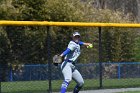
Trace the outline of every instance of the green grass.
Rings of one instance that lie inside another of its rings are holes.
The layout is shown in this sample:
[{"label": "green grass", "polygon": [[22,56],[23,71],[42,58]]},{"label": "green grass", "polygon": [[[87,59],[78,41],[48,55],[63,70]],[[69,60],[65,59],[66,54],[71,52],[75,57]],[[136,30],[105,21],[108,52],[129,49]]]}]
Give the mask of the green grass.
[{"label": "green grass", "polygon": [[104,83],[103,84],[104,87],[107,88],[123,88],[132,87],[136,87],[140,86],[140,82],[139,84],[140,80],[140,78],[132,78],[128,79],[119,79],[121,80],[115,79],[111,79],[103,80]]},{"label": "green grass", "polygon": [[[2,82],[2,93],[20,93],[18,92],[23,93],[45,93],[48,89],[48,81],[22,81],[20,82]],[[103,82],[103,88],[119,88],[134,87],[140,87],[140,78],[136,78],[138,79],[119,79],[121,80],[115,79],[104,79]],[[86,79],[85,82],[83,89],[83,90],[92,89],[98,89],[99,87],[99,80],[95,79]],[[59,91],[61,86],[62,80],[53,80],[52,83],[52,90],[55,91]],[[68,89],[68,91],[72,90],[74,87],[76,85],[74,81],[72,81],[69,86]]]}]

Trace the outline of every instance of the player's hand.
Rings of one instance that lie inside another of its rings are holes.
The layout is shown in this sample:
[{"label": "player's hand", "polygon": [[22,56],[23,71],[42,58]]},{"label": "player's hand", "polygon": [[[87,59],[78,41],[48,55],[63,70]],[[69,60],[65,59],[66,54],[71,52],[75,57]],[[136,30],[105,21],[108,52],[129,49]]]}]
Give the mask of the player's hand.
[{"label": "player's hand", "polygon": [[89,48],[93,48],[93,46],[94,45],[90,44],[86,47]]},{"label": "player's hand", "polygon": [[87,46],[91,45],[91,43],[87,43]]},{"label": "player's hand", "polygon": [[84,46],[85,44],[87,48],[93,48],[93,44],[89,43],[85,43]]}]

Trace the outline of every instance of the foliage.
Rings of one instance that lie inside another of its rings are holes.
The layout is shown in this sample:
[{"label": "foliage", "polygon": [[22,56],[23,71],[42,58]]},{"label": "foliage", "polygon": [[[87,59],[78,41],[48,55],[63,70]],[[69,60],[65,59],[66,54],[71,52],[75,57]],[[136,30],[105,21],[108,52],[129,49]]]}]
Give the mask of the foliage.
[{"label": "foliage", "polygon": [[[134,53],[135,51],[135,55],[134,59],[139,62],[140,60],[140,51],[139,53],[140,49],[140,37],[138,37],[136,39],[135,49]],[[139,36],[139,32],[138,31],[138,36]],[[138,28],[138,30],[139,30],[139,29]]]},{"label": "foliage", "polygon": [[[2,1],[0,5],[0,16],[1,20],[20,20],[47,21],[55,21],[86,22],[134,22],[129,15],[124,15],[123,13],[106,9],[98,9],[94,8],[93,1],[91,0],[86,1],[76,0],[35,0],[6,0],[6,2]],[[4,55],[9,58],[3,59],[8,63],[43,63],[47,63],[47,59],[46,55],[47,51],[47,44],[46,40],[47,36],[46,27],[24,26],[16,27],[11,26],[7,26],[5,27],[1,27],[1,30],[3,34],[0,36],[1,40],[6,45],[3,45],[0,49],[1,49],[0,56],[3,56],[2,52]],[[133,61],[134,56],[133,52],[135,48],[135,41],[136,33],[131,30],[132,29],[109,28],[102,28],[102,35],[103,57],[102,61]],[[82,54],[79,60],[79,61],[83,63],[92,62],[98,62],[98,29],[96,28],[78,27],[51,27],[51,51],[52,55],[56,54],[57,53],[62,53],[66,48],[68,43],[71,39],[71,35],[75,30],[80,32],[82,36],[82,41],[94,43],[94,48],[89,50],[90,49],[83,48],[82,50]]]},{"label": "foliage", "polygon": [[[109,27],[111,28],[107,27],[103,27],[105,28],[102,28],[102,50],[103,48],[102,55],[103,53],[102,58],[102,60],[105,62],[111,62],[109,61],[118,62],[122,62],[126,61],[129,62],[134,61],[134,57],[135,55],[134,50],[135,50],[134,46],[135,48],[135,42],[136,44],[135,40],[137,36],[136,31],[136,29],[126,28],[121,28]],[[130,19],[132,19],[131,15],[127,14],[129,15],[124,16],[123,13],[109,10],[105,9],[107,10],[100,10],[98,14],[96,15],[98,15],[97,20],[97,21],[101,22],[105,22],[106,24],[106,22],[121,23],[121,22],[124,23],[130,23],[135,22]]]}]

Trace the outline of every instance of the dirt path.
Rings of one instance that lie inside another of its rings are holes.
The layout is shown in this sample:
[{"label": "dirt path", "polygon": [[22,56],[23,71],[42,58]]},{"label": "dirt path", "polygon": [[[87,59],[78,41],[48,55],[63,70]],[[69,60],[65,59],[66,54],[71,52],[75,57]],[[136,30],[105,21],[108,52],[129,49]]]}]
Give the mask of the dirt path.
[{"label": "dirt path", "polygon": [[[81,91],[78,93],[115,93],[119,92],[132,91],[140,91],[140,87],[138,88],[127,88],[113,89],[105,89],[95,90],[91,90]],[[53,92],[56,93],[60,93],[58,92]],[[69,93],[73,93],[71,92],[66,92]]]},{"label": "dirt path", "polygon": [[[132,91],[140,91],[140,88],[121,88],[119,89],[106,89],[96,90],[92,90],[82,91],[79,93],[115,93],[119,92]],[[69,92],[67,93],[71,93],[73,92]]]}]

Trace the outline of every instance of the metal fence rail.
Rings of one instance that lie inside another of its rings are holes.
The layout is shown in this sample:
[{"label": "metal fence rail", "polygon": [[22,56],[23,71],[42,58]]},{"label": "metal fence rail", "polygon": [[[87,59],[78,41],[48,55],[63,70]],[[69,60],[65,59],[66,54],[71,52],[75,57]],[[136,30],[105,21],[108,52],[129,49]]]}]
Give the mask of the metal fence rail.
[{"label": "metal fence rail", "polygon": [[[103,77],[106,78],[116,79],[127,78],[140,78],[140,63],[138,62],[123,62],[121,63],[103,63]],[[48,72],[47,74],[48,69],[48,65],[24,65],[19,69],[13,70],[12,67],[9,71],[9,77],[8,81],[25,81],[40,80],[44,80],[48,79]],[[77,67],[82,74],[85,79],[89,79],[93,78],[95,79],[99,78],[99,64],[97,63],[93,63],[91,64],[77,64]],[[52,75],[52,80],[62,79],[64,77],[61,74],[61,72],[60,67],[57,67],[53,66]]]},{"label": "metal fence rail", "polygon": [[[6,70],[8,74],[7,73],[6,81],[2,81],[1,86],[1,93],[17,93],[23,91],[27,92],[29,90],[34,92],[35,91],[38,93],[40,93],[40,91],[47,91],[48,89],[49,88],[45,86],[48,86],[48,65],[20,65],[15,68],[11,67],[7,67],[8,70]],[[138,82],[140,81],[140,62],[127,62],[115,63],[110,62],[112,63],[104,63],[102,64],[103,68],[102,67],[103,74],[102,72],[103,80],[103,87],[107,88],[118,87],[139,87],[140,85]],[[77,64],[77,68],[81,73],[83,77],[85,80],[85,85],[87,82],[89,86],[85,86],[85,89],[94,89],[98,87],[100,87],[99,80],[100,73],[99,68],[99,63],[94,63],[90,64]],[[61,82],[63,79],[63,77],[61,73],[60,66],[57,67],[53,66],[52,67],[52,79],[51,77],[53,84],[52,82],[53,91],[58,91],[59,87],[60,89]],[[0,72],[2,72],[2,68],[1,66],[1,70]],[[115,82],[113,85],[112,82]],[[2,74],[0,75],[1,77],[2,75]],[[73,85],[74,84],[70,85],[73,86]]]}]

